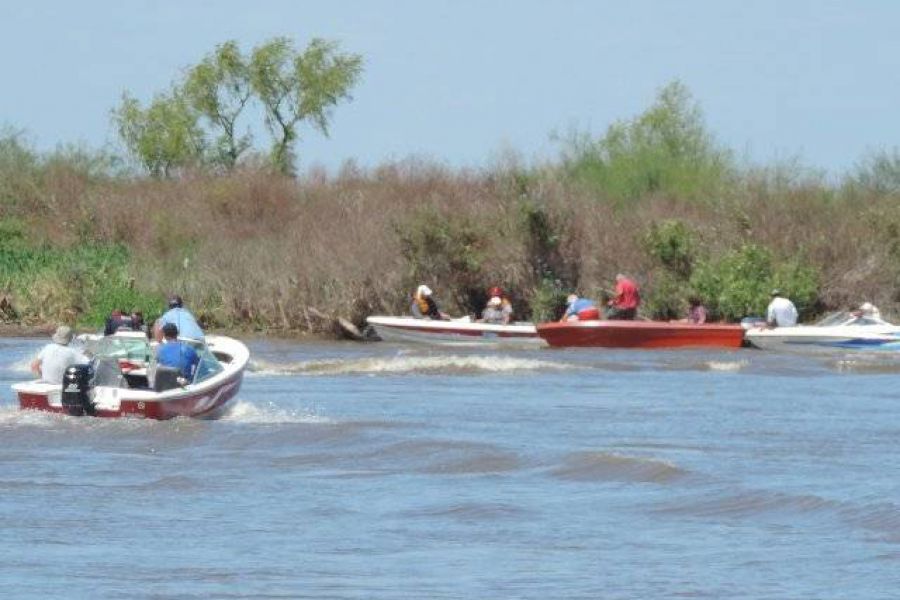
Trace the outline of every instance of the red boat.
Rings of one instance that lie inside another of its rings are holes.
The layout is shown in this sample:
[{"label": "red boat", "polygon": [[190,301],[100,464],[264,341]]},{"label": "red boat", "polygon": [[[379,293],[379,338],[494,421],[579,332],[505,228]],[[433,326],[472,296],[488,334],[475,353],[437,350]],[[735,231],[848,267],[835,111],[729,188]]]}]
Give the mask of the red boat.
[{"label": "red boat", "polygon": [[181,380],[178,371],[155,365],[154,346],[142,332],[118,332],[113,335],[100,338],[89,350],[93,357],[91,366],[69,366],[63,383],[31,381],[13,385],[21,408],[80,416],[85,415],[110,418],[127,417],[166,419],[177,417],[216,418],[226,411],[228,402],[235,397],[241,386],[244,370],[249,360],[249,352],[243,343],[225,336],[207,335],[205,341],[182,340],[194,346],[201,358],[192,381]]},{"label": "red boat", "polygon": [[606,320],[550,322],[537,325],[537,334],[552,347],[654,348],[710,347],[719,348],[740,348],[743,344],[744,328],[739,324],[695,324],[682,322]]}]

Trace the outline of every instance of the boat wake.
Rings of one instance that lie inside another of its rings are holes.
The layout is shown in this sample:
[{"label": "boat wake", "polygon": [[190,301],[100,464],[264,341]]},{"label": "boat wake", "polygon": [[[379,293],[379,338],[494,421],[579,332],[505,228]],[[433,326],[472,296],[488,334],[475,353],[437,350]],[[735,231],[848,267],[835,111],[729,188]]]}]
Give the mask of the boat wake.
[{"label": "boat wake", "polygon": [[330,419],[325,418],[304,410],[294,410],[281,408],[272,403],[261,405],[246,401],[237,400],[219,420],[229,422],[252,424],[286,424],[297,423],[328,424],[334,422]]},{"label": "boat wake", "polygon": [[576,368],[571,365],[548,361],[496,355],[480,355],[412,356],[399,356],[307,361],[291,364],[280,364],[258,361],[251,365],[251,376],[303,375],[316,376],[347,375],[436,374],[454,374],[467,375],[483,373],[499,373],[523,371],[562,370]]}]

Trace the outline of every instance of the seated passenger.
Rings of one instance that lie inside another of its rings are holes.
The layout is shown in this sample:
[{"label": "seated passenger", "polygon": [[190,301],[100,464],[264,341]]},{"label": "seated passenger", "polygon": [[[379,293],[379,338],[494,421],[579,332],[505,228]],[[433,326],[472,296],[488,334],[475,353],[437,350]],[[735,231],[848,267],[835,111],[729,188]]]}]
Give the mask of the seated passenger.
[{"label": "seated passenger", "polygon": [[593,301],[588,299],[579,297],[577,294],[570,294],[567,298],[567,308],[559,322],[585,320],[594,320],[599,319],[599,311]]},{"label": "seated passenger", "polygon": [[32,370],[43,381],[48,383],[61,384],[67,367],[73,364],[87,364],[90,360],[81,352],[69,345],[73,338],[73,333],[70,327],[63,325],[58,327],[51,338],[52,342],[44,347],[30,365]]},{"label": "seated passenger", "polygon": [[114,309],[111,313],[110,317],[106,320],[103,333],[105,336],[113,334],[120,330],[131,330],[132,325],[131,318],[123,315],[123,311],[119,309]]},{"label": "seated passenger", "polygon": [[178,340],[178,327],[170,322],[163,326],[164,339],[157,349],[157,361],[159,365],[175,368],[179,370],[186,383],[191,382],[196,368],[199,362],[199,356],[194,348],[185,342]]},{"label": "seated passenger", "polygon": [[449,320],[449,317],[441,311],[433,297],[431,289],[426,285],[422,284],[417,289],[414,295],[411,307],[411,311],[414,317],[419,318],[428,318],[438,320]]},{"label": "seated passenger", "polygon": [[687,318],[687,323],[698,324],[705,324],[707,319],[707,311],[705,307],[698,296],[693,296],[688,299],[689,307]]},{"label": "seated passenger", "polygon": [[482,318],[478,321],[493,324],[504,324],[504,316],[502,302],[501,298],[498,296],[493,296],[488,302],[482,314]]},{"label": "seated passenger", "polygon": [[500,299],[501,303],[500,308],[502,315],[501,324],[509,324],[512,320],[513,307],[511,302],[504,292],[502,288],[495,286],[489,290],[489,297],[492,299],[496,297]]}]

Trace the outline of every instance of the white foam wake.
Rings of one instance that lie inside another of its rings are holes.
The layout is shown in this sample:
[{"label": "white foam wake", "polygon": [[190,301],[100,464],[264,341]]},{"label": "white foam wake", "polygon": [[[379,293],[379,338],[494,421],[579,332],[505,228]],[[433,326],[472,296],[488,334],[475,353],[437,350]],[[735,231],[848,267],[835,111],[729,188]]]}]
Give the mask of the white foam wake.
[{"label": "white foam wake", "polygon": [[271,403],[260,405],[250,402],[237,400],[219,420],[232,422],[260,424],[309,423],[331,423],[331,420],[306,411],[283,409]]},{"label": "white foam wake", "polygon": [[562,370],[575,368],[571,365],[541,360],[504,356],[460,356],[456,355],[436,356],[407,356],[400,356],[308,361],[291,364],[278,364],[261,361],[255,363],[252,373],[258,376],[295,374],[312,375],[376,374],[439,373],[498,373],[519,371]]}]

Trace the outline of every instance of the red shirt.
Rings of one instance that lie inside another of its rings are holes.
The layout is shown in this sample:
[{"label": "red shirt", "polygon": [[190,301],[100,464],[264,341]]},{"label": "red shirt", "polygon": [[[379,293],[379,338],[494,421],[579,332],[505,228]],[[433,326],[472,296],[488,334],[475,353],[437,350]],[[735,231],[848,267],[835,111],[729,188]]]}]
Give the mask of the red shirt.
[{"label": "red shirt", "polygon": [[611,303],[612,306],[622,309],[636,309],[640,303],[640,295],[636,284],[630,279],[624,278],[616,283],[616,289],[615,287],[616,296]]}]

